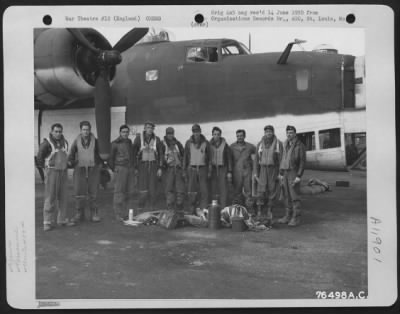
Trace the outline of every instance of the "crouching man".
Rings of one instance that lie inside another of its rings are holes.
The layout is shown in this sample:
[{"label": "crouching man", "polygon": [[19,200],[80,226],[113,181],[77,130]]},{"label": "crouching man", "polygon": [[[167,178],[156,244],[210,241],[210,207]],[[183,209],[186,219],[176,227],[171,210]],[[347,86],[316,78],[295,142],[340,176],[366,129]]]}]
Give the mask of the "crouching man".
[{"label": "crouching man", "polygon": [[76,223],[85,219],[85,206],[86,200],[88,200],[90,211],[90,222],[99,222],[100,220],[97,203],[97,196],[99,187],[101,166],[103,163],[99,155],[98,148],[98,142],[94,135],[91,132],[91,124],[87,121],[82,121],[80,124],[80,133],[72,144],[68,160],[69,166],[74,167],[73,181],[75,197],[75,202],[76,214],[74,219]]},{"label": "crouching man", "polygon": [[287,224],[290,226],[297,226],[300,222],[300,200],[299,195],[301,176],[303,175],[306,159],[306,150],[304,144],[296,137],[296,130],[294,126],[287,126],[286,130],[287,134],[287,139],[284,143],[283,148],[283,154],[280,166],[280,174],[279,178],[283,186],[285,198],[286,213],[285,216],[278,220],[278,223]]}]

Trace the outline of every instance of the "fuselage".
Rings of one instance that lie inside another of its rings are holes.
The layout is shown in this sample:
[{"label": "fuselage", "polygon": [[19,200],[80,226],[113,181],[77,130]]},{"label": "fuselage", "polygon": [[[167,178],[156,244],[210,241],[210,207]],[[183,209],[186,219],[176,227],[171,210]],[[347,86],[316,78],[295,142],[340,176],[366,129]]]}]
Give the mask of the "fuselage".
[{"label": "fuselage", "polygon": [[[263,133],[264,125],[273,124],[281,141],[285,139],[285,128],[287,124],[295,125],[302,140],[308,143],[307,159],[309,167],[323,169],[345,169],[347,164],[346,159],[346,147],[349,138],[356,136],[365,139],[365,104],[358,102],[356,92],[358,81],[354,66],[356,57],[350,55],[330,54],[319,52],[291,52],[286,64],[276,64],[282,53],[264,53],[252,54],[239,42],[229,39],[212,39],[172,42],[167,41],[143,43],[133,46],[122,54],[123,61],[118,67],[112,83],[112,107],[119,107],[112,112],[117,112],[118,118],[113,118],[113,128],[117,128],[118,123],[126,123],[132,127],[135,132],[141,132],[145,120],[152,120],[157,126],[157,133],[162,136],[167,126],[175,127],[178,139],[184,141],[190,136],[192,123],[201,123],[206,136],[210,136],[212,127],[217,125],[222,128],[224,137],[231,143],[235,140],[235,130],[246,128],[248,141],[257,144]],[[68,110],[80,120],[80,108],[93,107],[93,99],[87,98],[72,100]],[[61,109],[58,120],[63,120]],[[112,129],[112,135],[117,135],[116,131]],[[43,127],[48,124],[40,121]]]}]

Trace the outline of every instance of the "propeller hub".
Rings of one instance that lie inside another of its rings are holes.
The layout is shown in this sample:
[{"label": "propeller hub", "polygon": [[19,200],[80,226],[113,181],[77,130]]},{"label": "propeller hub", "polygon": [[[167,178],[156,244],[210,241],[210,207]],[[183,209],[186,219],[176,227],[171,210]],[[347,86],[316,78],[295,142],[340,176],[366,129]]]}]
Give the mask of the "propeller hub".
[{"label": "propeller hub", "polygon": [[119,51],[115,50],[104,50],[106,51],[101,51],[98,56],[98,61],[100,65],[105,66],[114,66],[122,62],[122,57]]}]

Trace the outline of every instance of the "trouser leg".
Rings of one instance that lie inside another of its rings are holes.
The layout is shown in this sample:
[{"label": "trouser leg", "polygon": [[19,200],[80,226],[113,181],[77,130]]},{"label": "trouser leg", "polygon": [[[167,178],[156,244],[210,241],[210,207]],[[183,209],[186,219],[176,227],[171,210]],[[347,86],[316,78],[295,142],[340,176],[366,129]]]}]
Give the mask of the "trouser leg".
[{"label": "trouser leg", "polygon": [[300,207],[300,201],[296,200],[297,201],[293,201],[293,214],[291,219],[288,224],[290,226],[297,226],[299,223],[300,225],[300,218],[301,214]]},{"label": "trouser leg", "polygon": [[148,179],[149,200],[149,202],[150,210],[154,210],[155,208],[157,197],[157,192],[156,188],[157,180],[157,173],[158,167],[156,163],[157,162],[151,162],[149,166]]},{"label": "trouser leg", "polygon": [[234,196],[234,202],[238,202],[242,204],[243,202],[243,175],[241,171],[237,169],[235,169],[233,175]]},{"label": "trouser leg", "polygon": [[99,211],[98,213],[97,196],[99,187],[100,179],[100,167],[98,166],[94,166],[94,167],[90,169],[89,173],[88,182],[88,198],[91,215],[91,221],[95,222],[99,222],[100,220]]},{"label": "trouser leg", "polygon": [[58,173],[58,208],[57,223],[60,224],[64,224],[68,222],[67,220],[68,198],[68,183],[67,170],[59,170]]},{"label": "trouser leg", "polygon": [[130,168],[128,169],[127,180],[127,188],[126,201],[128,209],[134,209],[135,205],[134,202],[135,198],[135,194],[137,187],[137,182],[136,184],[137,178],[135,175],[135,170],[134,168]]},{"label": "trouser leg", "polygon": [[214,200],[219,200],[220,196],[218,177],[217,169],[216,167],[212,167],[210,182],[211,192],[211,199]]},{"label": "trouser leg", "polygon": [[278,177],[279,169],[280,168],[276,167],[271,166],[273,167],[267,167],[267,181],[266,198],[267,202],[266,215],[267,221],[268,219],[272,225],[273,215],[273,210],[275,203],[277,192],[278,185],[278,181],[277,177]]},{"label": "trouser leg", "polygon": [[88,188],[87,184],[86,169],[82,167],[77,167],[74,169],[73,178],[74,189],[75,199],[75,207],[76,213],[74,219],[74,220],[78,222],[82,220],[84,220],[85,214],[84,216],[85,207],[87,196]]},{"label": "trouser leg", "polygon": [[121,217],[125,214],[126,206],[126,196],[127,190],[126,192],[128,177],[128,173],[129,169],[126,167],[122,167],[118,166],[115,168],[114,177],[114,197],[113,202],[114,212],[116,216]]},{"label": "trouser leg", "polygon": [[251,170],[247,169],[249,170],[245,170],[243,174],[243,191],[246,202],[247,203],[253,203],[252,200],[251,175],[252,177]]},{"label": "trouser leg", "polygon": [[227,182],[227,168],[225,167],[221,167],[219,173],[218,179],[219,199],[221,207],[224,208],[226,207],[227,199],[227,187],[228,189]]},{"label": "trouser leg", "polygon": [[295,185],[292,184],[296,177],[297,176],[296,171],[292,170],[288,170],[286,173],[286,175],[288,179],[288,189],[292,202],[297,201],[301,202],[300,201],[299,193],[300,187],[300,183],[299,183]]},{"label": "trouser leg", "polygon": [[47,168],[46,170],[45,168],[45,198],[43,210],[43,221],[44,225],[48,225],[49,226],[54,223],[54,215],[57,197],[56,199],[56,170]]},{"label": "trouser leg", "polygon": [[147,169],[148,165],[149,164],[141,162],[139,165],[139,176],[138,181],[139,195],[139,207],[142,211],[144,209],[148,195],[148,174],[149,176],[148,167]]},{"label": "trouser leg", "polygon": [[177,168],[175,174],[175,185],[176,197],[175,199],[176,203],[176,207],[178,211],[182,211],[183,210],[184,196],[185,188],[185,184],[183,178],[183,171],[181,168]]},{"label": "trouser leg", "polygon": [[99,188],[100,178],[100,167],[96,166],[91,169],[90,169],[88,181],[88,195],[89,207],[92,208],[96,208],[98,207],[97,202],[97,196]]},{"label": "trouser leg", "polygon": [[175,179],[174,168],[170,167],[166,169],[165,178],[165,188],[166,200],[166,204],[168,209],[172,209],[174,207],[175,199]]},{"label": "trouser leg", "polygon": [[288,224],[290,226],[297,226],[300,222],[300,199],[299,197],[300,183],[294,185],[291,183],[295,180],[296,176],[296,171],[292,170],[288,170],[288,179],[289,187],[288,189],[292,200],[293,208],[293,214],[291,219]]},{"label": "trouser leg", "polygon": [[208,189],[208,171],[207,167],[200,167],[198,171],[199,184],[200,196],[200,205],[199,203],[201,209],[207,208],[207,207],[209,203],[208,194],[209,196]]},{"label": "trouser leg", "polygon": [[259,191],[258,189],[256,202],[257,208],[256,214],[257,218],[261,218],[262,217],[264,213],[263,214],[265,203],[265,192]]},{"label": "trouser leg", "polygon": [[199,186],[197,169],[190,167],[188,169],[188,195],[190,210],[191,213],[194,213],[197,205],[197,198]]},{"label": "trouser leg", "polygon": [[260,167],[260,171],[258,177],[259,179],[257,185],[257,198],[256,202],[257,206],[257,218],[261,218],[263,214],[265,203],[267,188],[267,167],[261,165]]},{"label": "trouser leg", "polygon": [[286,211],[285,216],[278,220],[278,223],[287,224],[291,220],[293,212],[293,205],[290,190],[292,182],[288,174],[288,171],[284,171],[283,178],[284,202],[285,200]]},{"label": "trouser leg", "polygon": [[211,179],[211,196],[213,200],[218,200],[219,204],[223,209],[226,205],[227,199],[227,178],[226,180],[227,171],[226,167],[219,167],[218,169],[214,167],[212,168]]},{"label": "trouser leg", "polygon": [[283,186],[285,197],[285,204],[286,208],[288,208],[292,209],[293,207],[291,195],[290,190],[291,187],[290,186],[292,182],[290,182],[290,180],[286,171],[285,172],[283,176]]}]

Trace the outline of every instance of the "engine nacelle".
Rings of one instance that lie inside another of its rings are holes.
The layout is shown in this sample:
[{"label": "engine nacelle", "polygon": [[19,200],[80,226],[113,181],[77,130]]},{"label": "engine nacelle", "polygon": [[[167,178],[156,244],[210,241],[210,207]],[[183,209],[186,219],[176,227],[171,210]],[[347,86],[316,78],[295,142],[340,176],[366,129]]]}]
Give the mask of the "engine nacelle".
[{"label": "engine nacelle", "polygon": [[[40,104],[51,106],[61,105],[82,98],[88,98],[93,96],[97,68],[92,54],[89,50],[79,45],[71,34],[65,29],[35,29],[34,54],[34,81],[35,101]],[[80,29],[84,36],[98,48],[104,50],[110,50],[111,46],[105,37],[93,29]],[[115,66],[110,70],[110,80],[115,76]]]}]

